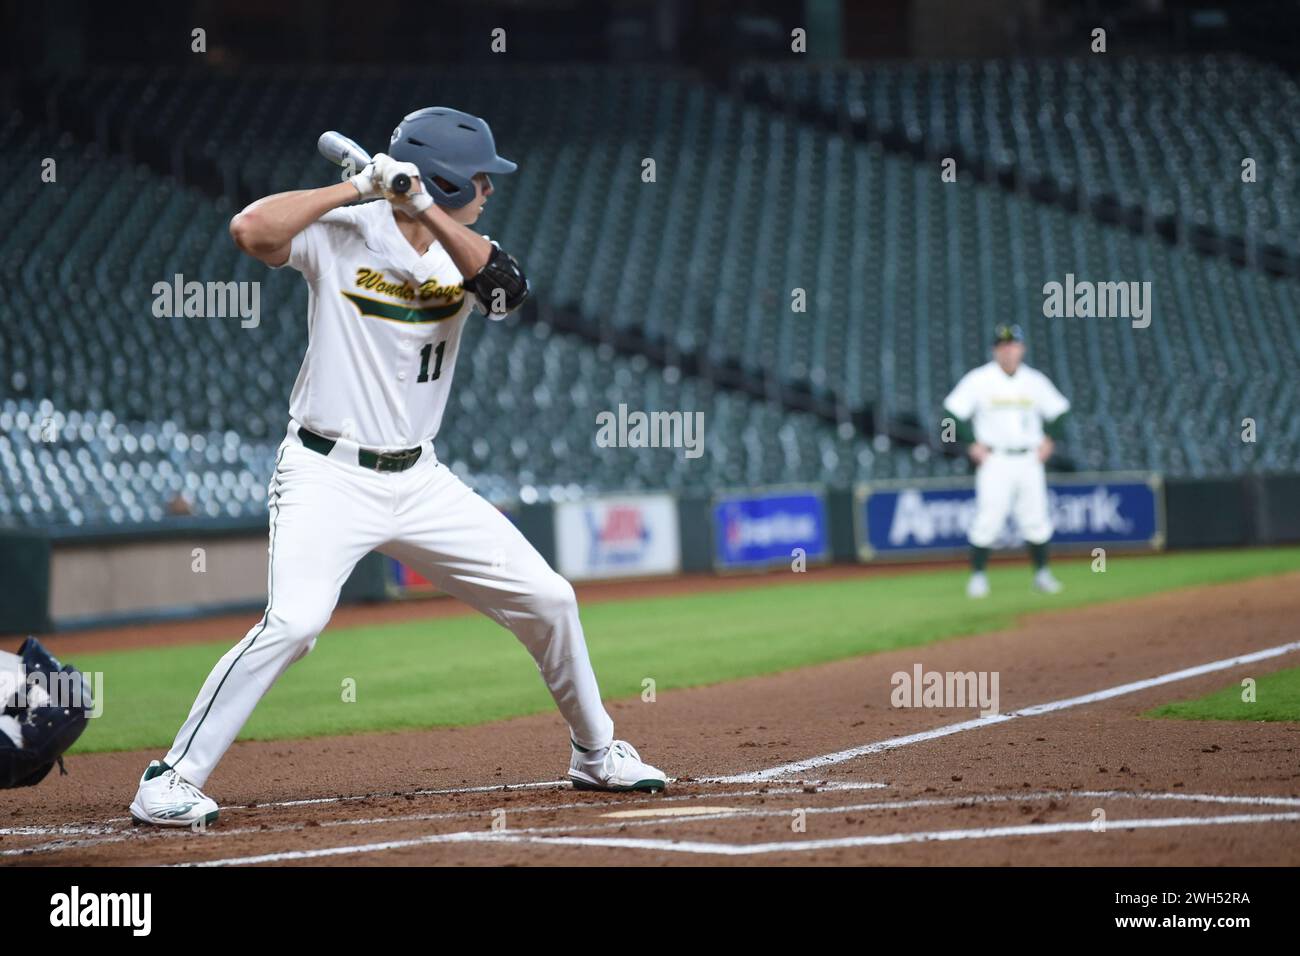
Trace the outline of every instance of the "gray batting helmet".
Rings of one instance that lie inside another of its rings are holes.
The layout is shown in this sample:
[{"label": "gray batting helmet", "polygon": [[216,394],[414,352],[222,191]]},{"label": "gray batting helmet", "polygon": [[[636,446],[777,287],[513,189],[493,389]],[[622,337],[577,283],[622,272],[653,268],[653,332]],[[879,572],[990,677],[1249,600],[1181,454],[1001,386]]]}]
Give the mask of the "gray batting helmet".
[{"label": "gray batting helmet", "polygon": [[414,163],[419,169],[424,186],[438,205],[451,208],[459,208],[469,203],[476,194],[472,179],[476,173],[510,173],[516,170],[516,164],[497,155],[492,133],[485,120],[451,108],[428,107],[408,114],[393,132],[388,153],[397,161]]}]

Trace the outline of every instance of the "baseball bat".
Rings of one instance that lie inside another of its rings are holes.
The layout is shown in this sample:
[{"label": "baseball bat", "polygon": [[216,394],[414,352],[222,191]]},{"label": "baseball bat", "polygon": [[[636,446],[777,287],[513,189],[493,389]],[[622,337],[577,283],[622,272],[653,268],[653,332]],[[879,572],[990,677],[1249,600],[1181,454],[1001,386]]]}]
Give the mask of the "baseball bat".
[{"label": "baseball bat", "polygon": [[[321,155],[335,165],[348,168],[355,172],[365,168],[371,161],[371,155],[352,139],[336,131],[331,130],[322,133],[318,140],[318,150]],[[410,177],[405,174],[398,174],[393,180],[391,187],[394,193],[403,194],[409,190],[411,184]]]}]

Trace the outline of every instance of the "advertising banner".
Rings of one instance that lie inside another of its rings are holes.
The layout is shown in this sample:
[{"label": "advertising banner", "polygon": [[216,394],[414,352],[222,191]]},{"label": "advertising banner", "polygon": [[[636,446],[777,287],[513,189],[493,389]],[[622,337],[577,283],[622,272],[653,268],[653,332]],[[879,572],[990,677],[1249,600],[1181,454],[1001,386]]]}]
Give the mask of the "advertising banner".
[{"label": "advertising banner", "polygon": [[802,551],[809,563],[827,560],[830,549],[825,503],[822,494],[813,490],[785,490],[720,497],[713,503],[714,547],[714,565],[719,570],[760,567],[792,563],[797,548]]},{"label": "advertising banner", "polygon": [[555,506],[555,530],[558,572],[569,580],[582,580],[677,573],[680,568],[680,546],[676,499],[667,493],[598,498],[580,502],[562,502]]},{"label": "advertising banner", "polygon": [[[859,486],[856,492],[857,542],[862,560],[895,555],[944,555],[966,550],[966,533],[976,509],[972,479],[938,479],[879,483]],[[1052,545],[1076,549],[1112,545],[1159,549],[1165,544],[1163,483],[1156,473],[1048,474],[1048,493],[1055,530]],[[1010,519],[995,547],[1017,547],[1022,544]]]}]

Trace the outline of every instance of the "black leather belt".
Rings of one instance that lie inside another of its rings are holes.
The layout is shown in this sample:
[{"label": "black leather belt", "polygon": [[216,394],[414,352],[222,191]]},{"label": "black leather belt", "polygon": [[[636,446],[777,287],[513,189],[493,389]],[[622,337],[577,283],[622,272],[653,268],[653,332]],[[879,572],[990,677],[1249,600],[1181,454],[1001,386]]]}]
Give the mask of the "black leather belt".
[{"label": "black leather belt", "polygon": [[[398,472],[406,470],[416,464],[422,453],[422,447],[418,446],[394,452],[378,452],[360,448],[358,452],[358,463],[361,467],[381,472]],[[323,455],[328,455],[337,444],[337,440],[322,436],[300,425],[298,431],[298,436],[305,447]]]}]

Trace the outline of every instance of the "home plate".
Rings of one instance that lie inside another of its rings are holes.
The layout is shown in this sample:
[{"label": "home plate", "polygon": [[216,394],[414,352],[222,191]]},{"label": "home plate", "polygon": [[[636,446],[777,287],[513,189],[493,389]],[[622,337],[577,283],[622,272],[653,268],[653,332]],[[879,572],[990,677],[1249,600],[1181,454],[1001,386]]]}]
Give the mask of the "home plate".
[{"label": "home plate", "polygon": [[637,809],[619,811],[602,814],[603,817],[616,818],[637,818],[703,815],[721,813],[741,812],[742,808],[719,806],[672,806],[672,807]]}]

